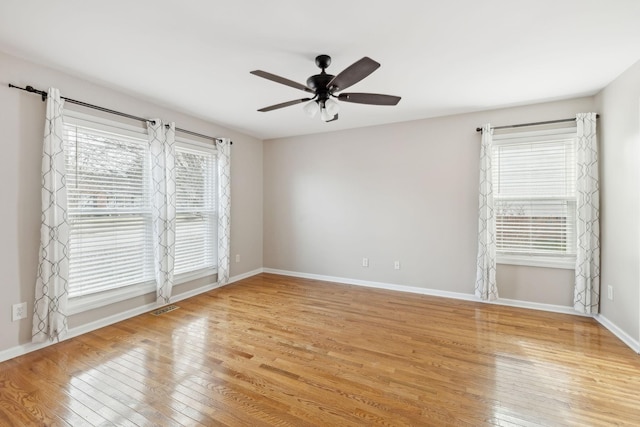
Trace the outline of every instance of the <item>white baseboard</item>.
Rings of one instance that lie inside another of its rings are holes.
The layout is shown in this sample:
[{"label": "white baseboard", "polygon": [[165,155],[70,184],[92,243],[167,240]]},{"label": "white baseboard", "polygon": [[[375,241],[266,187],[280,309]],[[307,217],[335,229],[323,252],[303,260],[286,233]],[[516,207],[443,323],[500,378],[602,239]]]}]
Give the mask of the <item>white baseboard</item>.
[{"label": "white baseboard", "polygon": [[230,277],[228,284],[232,283],[254,276],[263,272],[264,272],[264,268],[259,268],[245,273]]},{"label": "white baseboard", "polygon": [[592,317],[590,314],[583,314],[576,311],[570,306],[565,306],[542,303],[530,302],[528,301],[500,298],[495,301],[482,301],[484,302],[492,304],[516,307],[543,311],[587,317]]},{"label": "white baseboard", "polygon": [[1,351],[0,352],[0,363],[10,359],[47,347],[54,343],[48,342],[43,343],[36,343],[38,344],[31,343],[20,345]]},{"label": "white baseboard", "polygon": [[[98,329],[148,312],[164,305],[155,302],[119,313],[79,326],[69,329],[67,333],[61,341],[63,341]],[[49,346],[56,343],[48,341],[41,343],[29,343],[13,347],[0,352],[0,362],[4,361],[38,350]],[[217,283],[213,283],[182,293],[176,295],[171,298],[172,303],[180,301],[209,291],[224,286]],[[227,284],[261,273],[263,269],[259,269],[239,275],[231,277]]]},{"label": "white baseboard", "polygon": [[424,288],[370,281],[314,274],[305,273],[267,268],[262,269],[266,273],[317,280],[322,281],[382,289],[436,296],[473,301],[479,301],[474,295],[470,294],[461,293]]},{"label": "white baseboard", "polygon": [[611,332],[618,338],[622,341],[638,354],[640,354],[640,342],[629,335],[608,319],[601,314],[597,314],[592,316],[603,326]]},{"label": "white baseboard", "polygon": [[496,301],[482,301],[472,294],[445,291],[434,289],[400,285],[380,282],[376,282],[322,275],[303,273],[290,271],[265,268],[263,272],[268,273],[332,282],[348,284],[381,289],[398,291],[463,300],[501,305],[546,311],[566,314],[579,315],[572,307],[547,304],[501,298]]}]

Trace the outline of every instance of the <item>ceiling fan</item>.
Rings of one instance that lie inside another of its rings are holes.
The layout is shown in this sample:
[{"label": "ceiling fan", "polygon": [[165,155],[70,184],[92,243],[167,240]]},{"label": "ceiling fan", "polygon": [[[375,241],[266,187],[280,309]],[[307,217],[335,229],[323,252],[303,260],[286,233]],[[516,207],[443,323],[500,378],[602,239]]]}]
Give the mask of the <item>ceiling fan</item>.
[{"label": "ceiling fan", "polygon": [[309,77],[304,85],[276,75],[260,70],[250,71],[251,74],[313,94],[313,96],[273,105],[259,109],[260,112],[266,112],[302,103],[307,102],[303,109],[308,116],[313,117],[319,112],[323,121],[328,122],[338,119],[339,104],[332,98],[345,102],[375,105],[395,105],[400,101],[401,97],[389,95],[366,93],[337,93],[351,86],[365,78],[381,65],[367,56],[357,61],[335,76],[324,72],[331,62],[331,57],[327,55],[318,55],[315,60],[316,65],[321,69],[321,73]]}]

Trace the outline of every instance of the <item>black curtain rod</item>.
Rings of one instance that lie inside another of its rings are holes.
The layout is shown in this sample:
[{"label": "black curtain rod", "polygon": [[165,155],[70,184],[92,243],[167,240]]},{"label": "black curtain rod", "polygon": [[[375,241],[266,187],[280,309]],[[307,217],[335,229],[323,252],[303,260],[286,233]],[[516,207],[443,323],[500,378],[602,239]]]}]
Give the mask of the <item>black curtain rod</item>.
[{"label": "black curtain rod", "polygon": [[[559,123],[575,121],[577,118],[570,118],[566,119],[562,119],[549,121],[535,122],[519,124],[492,127],[492,129],[496,130],[500,129],[515,128],[531,126],[540,125],[552,124]],[[482,127],[476,128],[476,132],[482,132]],[[599,118],[599,115],[596,115],[596,118]]]},{"label": "black curtain rod", "polygon": [[[60,97],[67,102],[85,107],[131,119],[155,124],[155,121],[148,119],[113,110],[65,97]],[[48,95],[46,91],[38,90],[31,86],[27,86],[24,88],[10,84],[8,85],[10,88],[14,88],[41,95],[42,101],[45,101]],[[176,131],[203,138],[205,139],[220,140],[220,138],[210,136],[187,130],[176,127]],[[233,142],[229,143],[233,145]]]}]

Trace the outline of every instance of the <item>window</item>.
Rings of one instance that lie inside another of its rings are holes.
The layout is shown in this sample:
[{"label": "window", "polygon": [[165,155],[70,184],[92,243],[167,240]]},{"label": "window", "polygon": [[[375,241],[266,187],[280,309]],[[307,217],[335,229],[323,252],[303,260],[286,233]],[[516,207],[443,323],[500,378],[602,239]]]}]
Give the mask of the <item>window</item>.
[{"label": "window", "polygon": [[494,135],[492,167],[495,210],[496,216],[496,246],[499,262],[523,264],[571,268],[575,262],[576,244],[575,228],[576,218],[576,153],[575,129],[557,129],[545,131]]},{"label": "window", "polygon": [[153,281],[153,251],[151,237],[151,208],[148,188],[149,172],[147,142],[146,135],[67,117],[65,123],[68,213],[70,235],[69,298],[73,298]]},{"label": "window", "polygon": [[194,143],[178,142],[176,149],[176,229],[175,252],[175,275],[216,268],[217,243],[216,184],[215,149],[212,145],[198,145]]},{"label": "window", "polygon": [[[66,161],[69,234],[69,309],[73,313],[155,291],[151,194],[150,157],[146,130],[73,112],[65,111],[65,157]],[[177,138],[175,155],[176,203],[175,277],[175,284],[215,273],[217,257],[216,172],[216,146]]]}]

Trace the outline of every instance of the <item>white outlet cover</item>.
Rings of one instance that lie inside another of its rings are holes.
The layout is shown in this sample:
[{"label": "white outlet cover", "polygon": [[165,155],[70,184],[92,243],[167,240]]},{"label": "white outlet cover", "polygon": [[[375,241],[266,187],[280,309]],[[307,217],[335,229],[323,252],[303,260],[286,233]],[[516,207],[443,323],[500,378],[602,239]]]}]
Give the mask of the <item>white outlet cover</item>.
[{"label": "white outlet cover", "polygon": [[12,321],[15,321],[23,319],[27,317],[27,304],[28,303],[24,302],[23,303],[15,304],[12,307]]}]

